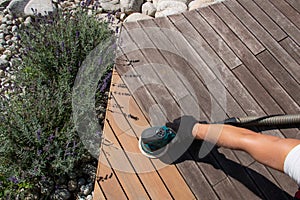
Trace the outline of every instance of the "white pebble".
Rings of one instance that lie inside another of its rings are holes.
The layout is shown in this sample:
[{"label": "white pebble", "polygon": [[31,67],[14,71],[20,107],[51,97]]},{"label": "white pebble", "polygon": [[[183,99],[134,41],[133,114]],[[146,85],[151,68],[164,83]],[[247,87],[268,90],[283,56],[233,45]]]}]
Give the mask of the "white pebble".
[{"label": "white pebble", "polygon": [[92,200],[93,199],[92,195],[88,195],[86,198],[86,200]]}]

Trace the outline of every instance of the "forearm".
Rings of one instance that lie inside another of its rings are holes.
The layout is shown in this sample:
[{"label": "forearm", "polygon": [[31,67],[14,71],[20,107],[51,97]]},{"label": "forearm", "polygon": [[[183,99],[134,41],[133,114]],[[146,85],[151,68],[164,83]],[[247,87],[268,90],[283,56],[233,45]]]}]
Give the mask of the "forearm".
[{"label": "forearm", "polygon": [[256,135],[258,134],[254,132],[247,129],[245,129],[228,125],[220,124],[221,125],[213,124],[196,124],[193,129],[193,136],[197,139],[208,141],[212,143],[214,143],[220,146],[233,149],[241,149],[244,137],[244,136],[249,135]]},{"label": "forearm", "polygon": [[218,125],[200,124],[196,124],[193,128],[193,136],[197,139],[208,141],[210,142],[226,148],[242,150],[250,154],[255,160],[273,168],[278,170],[283,171],[284,162],[287,155],[294,147],[300,144],[300,140],[295,139],[291,139],[281,138],[269,135],[259,134],[250,130],[242,128],[232,126],[228,125]]}]

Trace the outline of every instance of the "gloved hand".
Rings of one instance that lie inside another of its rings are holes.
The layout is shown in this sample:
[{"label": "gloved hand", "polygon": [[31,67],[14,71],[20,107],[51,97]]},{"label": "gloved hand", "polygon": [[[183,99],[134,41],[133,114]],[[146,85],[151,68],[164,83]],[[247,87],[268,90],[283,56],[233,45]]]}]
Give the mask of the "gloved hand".
[{"label": "gloved hand", "polygon": [[166,126],[170,128],[177,133],[176,136],[177,136],[181,139],[180,140],[188,137],[192,137],[192,131],[195,124],[199,122],[192,116],[185,115],[176,119],[172,122],[168,122],[167,121]]}]

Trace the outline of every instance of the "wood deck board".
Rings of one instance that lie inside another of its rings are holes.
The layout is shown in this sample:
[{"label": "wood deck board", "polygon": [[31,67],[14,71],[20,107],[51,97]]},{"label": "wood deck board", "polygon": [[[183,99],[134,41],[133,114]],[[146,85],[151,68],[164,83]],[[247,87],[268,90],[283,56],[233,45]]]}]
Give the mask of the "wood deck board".
[{"label": "wood deck board", "polygon": [[[159,175],[162,179],[170,192],[173,198],[177,199],[179,198],[183,198],[183,195],[191,200],[194,196],[187,185],[175,166],[170,165],[162,168],[160,168],[160,163],[153,160],[152,163],[156,168]],[[148,122],[141,111],[139,110],[138,106],[135,101],[131,98],[127,96],[116,96],[116,101],[117,99],[120,104],[124,113],[126,113],[126,108],[124,102],[128,102],[129,104],[127,112],[131,115],[138,118],[138,120],[135,120],[129,117],[131,128],[135,132],[135,136],[139,137],[142,130],[149,126]],[[123,144],[131,148],[126,150],[132,152],[140,153],[137,148],[137,140],[133,138],[123,134],[120,138]],[[121,84],[122,85],[124,84],[123,80],[116,73],[114,80],[115,85]],[[155,193],[161,193],[162,188],[157,186],[153,189],[160,189]],[[122,88],[123,92],[129,92],[127,88]],[[133,163],[135,157],[129,157]],[[143,164],[146,164],[149,160],[147,161],[142,161]],[[111,89],[119,91],[121,90],[117,88]],[[146,175],[142,174],[139,176],[148,176],[146,172]],[[149,177],[149,179],[151,182],[153,178]],[[155,198],[154,194],[152,197]],[[173,184],[176,182],[178,184]],[[147,169],[150,171],[151,169]]]},{"label": "wood deck board", "polygon": [[[178,168],[184,176],[187,182],[190,186],[193,192],[197,198],[202,198],[204,194],[210,196],[215,196],[214,192],[208,184],[205,178],[202,174],[194,161],[189,164],[189,169],[190,170],[186,171],[186,167],[187,163],[181,163],[177,164]],[[188,114],[189,110],[194,109],[192,108],[179,108],[176,103],[169,103],[175,100],[161,98],[169,92],[164,88],[160,88],[163,90],[162,93],[158,94],[155,99],[157,99],[165,110],[171,110],[174,112],[166,114],[167,120],[171,121],[175,119],[179,116],[175,110],[179,111],[182,109],[184,113]],[[159,69],[155,68],[152,69],[150,65],[147,73],[147,77],[151,77],[152,81],[153,81],[159,85],[163,85],[162,80],[166,86],[169,79],[165,77],[161,77],[162,72],[159,71]],[[161,56],[157,50],[143,50],[141,52],[146,59],[149,60],[149,63],[160,63],[164,64],[165,60],[163,60]],[[134,38],[136,43],[136,39],[140,37],[143,38],[143,42],[146,43],[147,41],[147,35],[140,34],[142,30],[136,33],[138,35],[132,35],[138,37],[131,37]],[[195,181],[201,183],[202,189],[195,184],[194,185]],[[155,93],[154,88],[150,88],[151,93]],[[154,48],[153,47],[151,43],[145,46]],[[203,194],[202,190],[204,187],[207,192]],[[172,82],[176,81],[176,77],[173,76]],[[192,175],[191,172],[192,170],[197,176]],[[170,105],[175,106],[172,108],[170,108]],[[173,91],[179,91],[174,88]],[[135,29],[136,27],[130,27]],[[145,76],[144,79],[148,79]],[[173,87],[170,85],[171,89]],[[180,84],[179,82],[176,83]],[[155,60],[152,59],[155,58]],[[197,179],[194,178],[197,177]],[[192,105],[194,104],[189,104]]]},{"label": "wood deck board", "polygon": [[[298,113],[299,111],[299,104],[293,106],[293,104],[296,104],[300,102],[300,94],[296,92],[299,87],[299,85],[293,78],[280,64],[268,51],[264,51],[266,52],[263,52],[259,55],[257,57],[261,62],[269,71],[284,88],[294,100],[291,104],[284,104],[285,106],[286,111],[290,113]],[[286,107],[290,105],[290,108]]]},{"label": "wood deck board", "polygon": [[300,82],[300,71],[297,67],[297,63],[295,61],[277,42],[277,41],[272,38],[259,24],[248,12],[235,1],[231,0],[229,0],[225,2],[225,3],[228,8],[244,23],[244,25],[248,27],[252,32],[264,45],[279,61],[283,65],[285,66],[288,71],[292,74],[299,84]]},{"label": "wood deck board", "polygon": [[[205,169],[201,164],[200,167],[204,172],[212,184],[213,184],[217,181],[212,179],[216,178],[215,175],[217,174],[209,169]],[[180,26],[188,23],[185,23],[185,20],[177,20],[181,22],[179,25],[176,22],[176,20],[174,20],[175,22],[175,26],[180,27],[180,31],[187,30],[191,31],[192,29],[188,27],[182,26],[184,27]],[[242,159],[244,163],[252,163],[253,161],[253,159],[248,156],[250,155],[243,154],[240,154],[240,152],[238,153],[241,158],[241,155],[242,155]],[[152,21],[148,20],[148,21],[143,22],[143,24],[147,23],[146,27],[154,25]],[[187,34],[186,32],[185,34],[187,37],[194,34],[192,33],[194,32],[190,32]],[[219,65],[222,63],[218,62],[220,63],[214,63],[214,65]],[[210,53],[211,50],[210,50],[206,48],[206,51]],[[227,105],[230,106],[238,107],[240,106],[234,105]],[[241,115],[240,114],[243,112],[241,111],[235,114]],[[231,112],[227,110],[228,113],[232,115],[234,113],[229,113]],[[161,36],[159,37],[163,39],[161,40],[164,40],[163,36]],[[219,181],[222,177],[224,176],[219,176]],[[205,112],[209,111],[206,109],[204,109]],[[199,39],[195,38],[196,39],[200,42]],[[197,157],[195,154],[194,157]],[[231,95],[230,98],[232,98]],[[165,26],[160,26],[163,27]],[[160,25],[162,25],[161,23]],[[212,162],[214,162],[213,160]]]},{"label": "wood deck board", "polygon": [[215,5],[211,7],[214,11],[226,24],[240,39],[250,50],[254,55],[255,55],[261,52],[265,49],[264,47],[252,34],[231,12],[221,3],[219,4],[215,4]]},{"label": "wood deck board", "polygon": [[288,38],[285,39],[280,42],[280,43],[285,50],[293,57],[298,64],[300,64],[300,46],[295,43],[292,39],[288,37]]},{"label": "wood deck board", "polygon": [[[268,114],[299,113],[300,109],[299,82],[300,78],[299,51],[300,37],[297,0],[256,0],[252,1],[240,0],[226,0],[225,2],[185,13],[152,20],[125,23],[121,31],[119,47],[111,89],[111,96],[107,110],[105,129],[106,145],[102,145],[102,153],[98,166],[97,177],[103,178],[95,183],[95,195],[100,199],[245,199],[290,199],[297,188],[295,182],[285,175],[256,162],[246,153],[217,147],[206,157],[200,159],[198,154],[202,144],[201,141],[195,141],[184,155],[174,164],[164,166],[159,159],[152,160],[136,157],[134,153],[140,154],[137,143],[141,133],[147,127],[161,125],[184,114],[194,114],[197,106],[197,118],[201,120],[214,121],[233,116],[260,116]],[[263,134],[275,135],[281,137],[300,138],[299,129],[287,129],[263,131]],[[115,151],[111,144],[124,151],[119,158],[113,157]],[[132,173],[122,171],[115,166],[124,161],[124,167]],[[219,113],[219,117],[212,117],[212,113]],[[141,169],[150,171],[141,173]],[[108,174],[110,178],[103,180]]]},{"label": "wood deck board", "polygon": [[300,13],[296,11],[293,7],[286,2],[281,0],[269,0],[270,2],[288,18],[289,18],[291,22],[295,24],[299,29],[300,27]]},{"label": "wood deck board", "polygon": [[285,32],[299,44],[300,42],[300,38],[299,29],[282,13],[274,6],[271,2],[262,0],[254,0],[259,7],[274,21],[277,25],[281,27],[284,31]]},{"label": "wood deck board", "polygon": [[299,12],[300,12],[300,2],[297,0],[286,0],[286,2],[287,2],[295,9]]},{"label": "wood deck board", "polygon": [[268,32],[273,36],[275,40],[279,41],[283,39],[287,36],[285,32],[265,13],[264,12],[254,1],[252,1],[238,0],[239,3],[258,21],[265,29]]}]

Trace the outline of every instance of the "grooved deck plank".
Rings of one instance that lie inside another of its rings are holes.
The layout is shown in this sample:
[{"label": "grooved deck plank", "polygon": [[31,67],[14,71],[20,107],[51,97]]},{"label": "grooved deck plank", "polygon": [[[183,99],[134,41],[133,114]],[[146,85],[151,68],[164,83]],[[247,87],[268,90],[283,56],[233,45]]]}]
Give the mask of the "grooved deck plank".
[{"label": "grooved deck plank", "polygon": [[282,13],[271,3],[269,1],[261,0],[254,0],[259,7],[277,24],[295,41],[299,44],[300,44],[300,35],[299,28],[298,28]]},{"label": "grooved deck plank", "polygon": [[281,88],[279,84],[273,84],[277,82],[272,76],[266,77],[268,81],[269,85],[267,85],[267,82],[261,86],[254,76],[258,74],[253,72],[253,76],[248,69],[244,66],[242,66],[233,70],[233,71],[238,78],[242,81],[244,85],[249,91],[257,100],[261,106],[262,106],[266,113],[270,115],[281,114],[285,114],[284,110],[289,113],[294,114],[299,112],[299,107],[289,95]]},{"label": "grooved deck plank", "polygon": [[220,4],[216,4],[212,6],[211,7],[219,17],[223,20],[226,25],[230,27],[230,28],[239,38],[250,50],[254,55],[255,55],[261,52],[265,49],[263,45],[253,36],[251,32],[247,30],[247,28],[224,6],[221,2]]},{"label": "grooved deck plank", "polygon": [[300,46],[295,43],[292,39],[288,37],[288,38],[285,39],[280,42],[281,46],[291,55],[291,58],[292,56],[299,65],[300,63]]},{"label": "grooved deck plank", "polygon": [[[144,199],[149,199],[148,195],[139,179],[136,175],[132,166],[125,154],[122,150],[113,132],[109,126],[106,126],[104,130],[104,138],[110,142],[111,144],[107,146],[103,145],[102,149],[105,154],[105,156],[99,161],[108,166],[110,165],[111,166],[115,169],[115,173],[129,199],[137,198]],[[119,153],[115,153],[117,148]],[[107,116],[107,120],[111,117]],[[118,170],[116,166],[120,166]],[[107,157],[107,161],[106,158],[104,157]]]},{"label": "grooved deck plank", "polygon": [[[276,103],[280,100],[284,101],[282,102],[287,102],[294,103],[295,105],[294,101],[289,98],[289,95],[280,94],[280,93],[285,91],[280,88],[276,88],[276,85],[270,85],[269,88],[274,87],[273,90],[279,92],[275,94],[278,95],[275,99],[278,101],[276,102],[268,92],[271,90],[265,90],[266,85],[260,85],[259,83],[246,67],[243,66],[233,70],[237,77],[242,81],[244,85],[254,97],[262,107],[267,114],[270,115],[285,114],[284,110]],[[273,132],[277,134],[275,135],[278,136],[283,137],[279,130],[273,130]],[[296,109],[297,110],[299,110],[299,108],[296,104],[293,109],[292,107],[290,110],[297,113]],[[286,131],[288,134],[289,132],[285,130],[281,130],[281,131],[284,135]],[[271,84],[272,77],[268,78]],[[286,106],[285,109],[289,109]],[[283,104],[285,105],[289,104],[287,103],[288,104]]]},{"label": "grooved deck plank", "polygon": [[[165,113],[164,116],[166,120],[170,121],[179,117],[180,109],[182,109],[186,114],[191,111],[195,108],[189,106],[193,105],[192,100],[190,104],[186,104],[184,105],[189,107],[185,107],[180,108],[176,103],[170,103],[175,101],[172,99],[165,99],[166,96],[169,92],[166,86],[162,83],[158,74],[161,76],[164,72],[158,73],[157,72],[158,69],[152,66],[148,66],[147,71],[147,75],[141,78],[146,81],[150,77],[152,82],[156,83],[157,85],[155,88],[149,88],[152,94],[156,93],[155,99],[158,101],[161,106],[165,110],[169,111],[169,113]],[[177,166],[181,173],[182,173],[188,184],[197,198],[201,198],[205,196],[209,198],[215,198],[216,196],[214,192],[206,181],[205,177],[200,175],[199,169],[196,163],[193,160],[189,165],[190,170],[195,171],[195,174],[199,172],[198,181],[201,181],[202,185],[202,189],[206,188],[204,191],[200,188],[194,184],[195,180],[193,176],[185,170],[187,163],[178,163]],[[142,40],[144,41],[138,44],[142,45],[145,44],[150,49],[144,49],[143,45],[138,47],[142,50],[140,50],[139,54],[147,59],[151,63],[158,63],[165,62],[161,58],[159,59],[157,58],[158,54],[157,50],[154,50],[152,44],[147,42],[146,40]],[[129,31],[137,27],[138,25],[131,23],[123,32],[128,30],[129,35],[134,36],[135,40],[139,41],[138,38],[143,37],[145,39],[142,35]],[[158,85],[160,86],[160,91],[154,92]],[[181,95],[179,96],[186,98],[189,94],[183,94],[183,96]],[[167,77],[160,77],[165,81]],[[156,57],[156,61],[151,59]],[[138,66],[134,68],[138,71]],[[178,90],[175,89],[175,95]],[[160,123],[163,124],[167,121]],[[169,97],[173,97],[170,94]],[[173,78],[172,80],[176,82]],[[126,29],[129,27],[129,30]]]},{"label": "grooved deck plank", "polygon": [[100,188],[98,183],[96,181],[94,189],[93,198],[95,200],[105,200],[106,199],[102,191],[101,192],[101,188]]},{"label": "grooved deck plank", "polygon": [[300,82],[300,71],[297,64],[293,58],[277,43],[277,41],[272,38],[258,23],[258,22],[253,19],[251,15],[240,6],[237,2],[232,0],[229,0],[225,2],[225,4],[248,28],[264,45],[279,61],[281,64],[285,66],[288,71],[292,74],[299,84]]},{"label": "grooved deck plank", "polygon": [[99,155],[103,158],[99,158],[97,174],[97,179],[94,187],[98,187],[97,191],[97,193],[93,195],[100,198],[98,199],[105,199],[103,194],[101,196],[100,192],[100,190],[102,194],[101,187],[105,193],[106,199],[113,199],[117,198],[121,200],[126,199],[127,199],[126,195],[123,191],[120,184],[117,179],[116,175],[112,169],[108,166],[107,165],[108,163],[105,164],[101,162],[102,160],[107,158],[102,157],[105,156],[103,152]]},{"label": "grooved deck plank", "polygon": [[[215,72],[217,77],[222,81],[224,85],[222,85],[218,80],[214,81],[210,89],[212,91],[217,91],[223,87],[229,90],[224,92],[226,92],[226,105],[225,109],[223,104],[223,110],[231,116],[237,116],[237,115],[241,116],[245,115],[245,114],[241,107],[237,104],[236,100],[232,96],[232,94],[242,93],[244,95],[239,95],[235,98],[239,100],[243,97],[241,102],[248,104],[245,108],[250,108],[252,113],[256,104],[249,98],[247,98],[247,92],[241,88],[244,87],[236,87],[241,85],[235,78],[228,68],[208,46],[198,34],[197,36],[195,31],[192,27],[188,25],[187,21],[180,15],[178,15],[169,17],[170,19],[178,29],[178,30],[182,32],[187,40],[190,37],[194,37],[197,42],[198,40],[200,45],[206,48],[203,51],[207,52],[210,56],[205,58],[209,60],[210,66],[213,66],[212,71]],[[239,152],[238,155],[243,163],[243,164],[247,165],[253,162],[253,159],[248,155],[244,153]],[[193,46],[196,50],[197,48],[200,55],[202,53],[197,46]],[[184,30],[189,30],[188,32]]]},{"label": "grooved deck plank", "polygon": [[[189,75],[189,79],[193,81],[192,85],[197,85],[198,88],[194,91],[196,94],[195,99],[199,101],[196,102],[202,106],[200,106],[204,112],[206,116],[200,118],[203,119],[208,119],[207,117],[210,113],[209,114],[210,108],[210,104],[209,106],[205,106],[205,102],[206,103],[210,101],[214,101],[214,99],[205,98],[203,101],[203,96],[209,96],[208,92],[202,83],[195,81],[198,79],[191,79],[191,78],[196,75],[192,73],[188,73]],[[183,67],[184,65],[179,64],[178,60],[179,59],[173,56],[177,54],[166,54],[165,52],[164,57],[170,66],[171,66],[175,69],[176,69],[177,74],[179,71],[180,73],[176,75],[185,74],[189,71],[189,68],[191,66]],[[200,165],[200,167],[204,173],[208,178],[212,184],[219,181],[225,176],[224,173],[220,173],[220,171],[212,171],[212,169],[211,168]],[[171,43],[162,32],[156,32],[157,33],[160,39],[156,41],[157,40],[152,41],[155,46],[159,48],[159,44],[164,42],[165,45],[169,47],[170,50],[172,47],[172,52],[179,53],[179,51],[172,46]],[[153,20],[151,20],[140,22],[141,26],[146,30],[150,27],[156,27],[156,25]],[[188,86],[185,88],[177,87],[181,85],[180,84],[174,84],[174,81],[175,77],[173,77],[171,83],[175,85],[176,85],[176,91],[185,90],[189,90]],[[172,89],[172,85],[167,85],[170,83],[166,83],[167,87]],[[167,78],[163,76],[164,77],[160,77],[166,82]],[[162,29],[167,27],[161,24],[160,23]],[[170,72],[169,70],[168,76],[170,76]],[[219,107],[219,105],[217,109],[221,109]],[[144,38],[147,37],[146,34]],[[149,38],[151,38],[150,35]],[[149,32],[144,32],[147,33]],[[150,54],[153,55],[155,54]],[[201,92],[200,94],[198,93]]]},{"label": "grooved deck plank", "polygon": [[295,114],[299,112],[300,94],[300,93],[294,91],[298,91],[300,90],[300,86],[299,85],[293,78],[280,64],[268,51],[264,51],[266,52],[263,52],[259,55],[257,57],[261,62],[269,71],[277,80],[294,100],[294,101],[287,99],[285,95],[280,96],[283,97],[283,101],[287,100],[286,104],[285,102],[284,104],[284,108],[288,113]]},{"label": "grooved deck plank", "polygon": [[[199,158],[200,148],[204,148],[206,143],[195,140],[184,155],[174,163],[167,166],[158,159],[151,159],[135,156],[140,154],[137,143],[141,133],[145,128],[163,124],[185,114],[198,112],[196,117],[201,120],[215,121],[234,116],[263,116],[267,114],[292,113],[299,113],[300,109],[299,82],[300,78],[299,63],[299,49],[300,33],[297,18],[299,11],[295,0],[227,0],[219,4],[172,16],[143,21],[124,23],[119,40],[114,76],[108,108],[104,132],[107,140],[103,140],[102,151],[105,159],[99,165],[97,174],[103,178],[95,184],[95,193],[103,199],[209,199],[291,199],[297,189],[296,184],[287,176],[256,162],[245,152],[215,147],[205,158]],[[299,129],[292,128],[279,130],[265,130],[262,134],[293,138],[300,138]],[[126,151],[115,157],[116,147]]]},{"label": "grooved deck plank", "polygon": [[[287,200],[292,198],[292,196],[286,193],[286,192],[279,189],[279,185],[276,181],[273,176],[270,176],[270,172],[260,164],[256,162],[255,162],[246,170],[248,170],[250,174],[255,174],[253,173],[259,172],[259,175],[255,176],[256,182],[262,186],[260,188],[263,193],[265,197],[265,199],[274,199],[274,198],[278,199]],[[294,185],[290,185],[291,187]],[[271,185],[270,183],[271,181]]]},{"label": "grooved deck plank", "polygon": [[214,50],[220,57],[231,69],[236,67],[243,63],[239,59],[236,55],[235,55],[227,44],[220,37],[209,25],[203,18],[199,18],[196,11],[192,11],[184,13],[183,13],[198,32],[207,42],[207,43],[211,45]]},{"label": "grooved deck plank", "polygon": [[219,198],[222,199],[243,199],[243,197],[238,191],[238,189],[233,186],[231,181],[227,178],[220,182],[215,186],[214,187],[215,190],[219,191]]},{"label": "grooved deck plank", "polygon": [[[170,192],[173,198],[178,199],[185,197],[189,199],[193,199],[194,195],[193,194],[185,182],[183,178],[174,165],[167,165],[169,166],[163,165],[157,160],[152,160],[153,165],[155,166],[160,176],[164,182],[166,186]],[[129,96],[115,96],[115,98],[119,103],[120,108],[126,115],[130,114],[131,117],[128,118],[128,123],[129,121],[131,128],[135,131],[135,136],[140,137],[141,132],[146,128],[149,127],[149,124],[141,111],[133,98]],[[125,146],[130,146],[130,150],[129,148],[128,151],[133,152],[140,153],[137,147],[137,140],[132,137],[127,137],[129,136],[123,134],[119,139],[128,145]],[[119,84],[120,85],[125,86],[123,81],[116,72],[114,79],[113,86],[113,90],[119,91],[122,93],[129,93],[128,89],[127,87],[117,88]],[[142,159],[138,163],[146,164]],[[130,157],[133,162],[135,154]],[[146,172],[146,175],[142,173],[140,176],[148,176]],[[157,189],[161,190],[161,188],[156,186]],[[153,178],[149,177],[149,181]],[[149,171],[152,169],[148,169]],[[160,193],[159,191],[156,193]]]},{"label": "grooved deck plank", "polygon": [[[138,147],[138,143],[137,136],[133,132],[131,128],[126,131],[121,130],[122,127],[119,126],[119,120],[117,123],[115,120],[114,114],[118,116],[122,116],[124,118],[128,118],[128,113],[123,113],[121,107],[127,106],[122,103],[128,101],[128,96],[122,95],[116,95],[112,94],[111,103],[115,105],[116,103],[118,108],[114,107],[109,109],[114,109],[119,110],[120,114],[118,111],[114,111],[109,119],[110,123],[114,128],[114,132],[119,132],[118,125],[123,134],[118,135],[118,139],[121,144],[127,155],[132,165],[137,173],[147,192],[151,198],[156,199],[170,199],[172,198],[169,193],[167,189],[149,159],[142,155],[139,151],[137,153]],[[127,92],[126,88],[118,88],[117,92],[123,93]],[[142,169],[145,173],[140,173]],[[122,98],[124,99],[122,102]]]},{"label": "grooved deck plank", "polygon": [[294,23],[300,30],[300,13],[296,11],[293,7],[286,2],[282,0],[269,0],[270,2],[288,18],[289,18],[292,23]]},{"label": "grooved deck plank", "polygon": [[297,0],[284,0],[287,2],[295,9],[300,13],[300,2]]},{"label": "grooved deck plank", "polygon": [[265,13],[264,12],[260,7],[256,5],[254,1],[240,0],[238,0],[239,3],[261,24],[265,29],[267,31],[273,36],[275,40],[279,41],[283,39],[287,36],[285,32]]},{"label": "grooved deck plank", "polygon": [[[225,26],[225,24],[220,21],[220,19],[213,15],[211,11],[207,8],[200,11],[201,14],[208,19],[214,27],[230,45],[233,50],[235,51],[238,56],[240,56],[243,61],[247,67],[256,77],[259,81],[266,89],[264,93],[266,93],[266,90],[271,94],[273,98],[277,99],[277,102],[280,106],[285,107],[287,106],[285,101],[282,100],[286,93],[278,83],[274,79],[270,74],[249,50],[240,42],[232,43],[231,40],[236,38],[229,38],[234,36],[227,33],[230,31]],[[296,70],[298,68],[298,64],[293,66],[293,69],[299,72],[300,70]],[[236,8],[234,4],[229,6],[232,7]],[[233,71],[238,70],[238,72],[240,67],[233,70]],[[269,110],[268,114],[272,114],[271,110]],[[296,104],[291,100],[290,103]],[[232,1],[227,1],[226,6],[228,2],[234,2]],[[278,104],[273,105],[278,107]],[[274,112],[273,112],[273,114],[279,114]],[[297,75],[293,76],[297,78]],[[261,95],[259,92],[257,95]],[[264,108],[268,110],[268,107]],[[285,54],[281,56],[288,55]]]},{"label": "grooved deck plank", "polygon": [[247,172],[246,168],[241,165],[238,165],[239,161],[236,157],[233,152],[228,149],[222,148],[217,149],[219,150],[214,151],[214,154],[221,160],[222,166],[224,170],[229,177],[229,181],[230,179],[234,185],[239,191],[241,195],[242,193],[243,199],[259,199],[263,198],[263,196],[260,190],[256,185],[254,181],[249,177],[251,177]]}]

